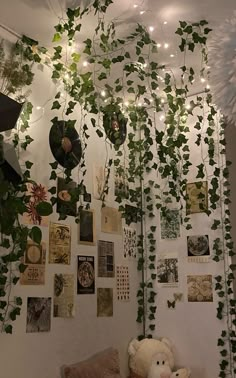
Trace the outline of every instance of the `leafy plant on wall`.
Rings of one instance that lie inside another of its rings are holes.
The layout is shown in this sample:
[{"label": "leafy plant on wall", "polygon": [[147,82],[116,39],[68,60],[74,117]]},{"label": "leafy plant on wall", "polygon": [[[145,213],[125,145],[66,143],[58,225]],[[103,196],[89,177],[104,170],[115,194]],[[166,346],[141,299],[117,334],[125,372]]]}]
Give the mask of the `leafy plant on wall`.
[{"label": "leafy plant on wall", "polygon": [[[20,273],[26,269],[22,259],[25,251],[28,238],[32,239],[35,243],[40,244],[41,240],[41,231],[39,227],[34,227],[30,228],[21,224],[20,219],[21,215],[27,211],[27,206],[29,203],[29,196],[27,196],[27,184],[35,182],[31,179],[30,170],[33,164],[29,160],[21,164],[23,172],[21,178],[19,171],[17,179],[13,176],[7,174],[5,169],[6,161],[4,154],[4,139],[3,134],[0,134],[0,183],[0,246],[1,250],[0,259],[0,326],[1,332],[12,333],[13,328],[12,323],[20,313],[21,310],[22,300],[20,296],[14,297],[13,288],[19,280]],[[27,94],[26,88],[30,88],[34,75],[32,71],[33,63],[39,61],[39,56],[33,52],[32,46],[37,42],[31,40],[26,37],[24,37],[10,48],[10,53],[2,40],[0,47],[1,62],[0,66],[1,92],[8,96],[12,96],[20,102],[25,101]],[[15,147],[16,151],[16,158],[21,159],[22,153],[33,140],[28,133],[26,136],[25,133],[29,127],[28,121],[32,112],[32,106],[30,102],[26,102],[17,125],[10,137],[7,141]],[[41,202],[37,209],[38,215],[47,215],[51,213],[51,205],[46,202]],[[7,171],[11,168],[7,167]]]}]

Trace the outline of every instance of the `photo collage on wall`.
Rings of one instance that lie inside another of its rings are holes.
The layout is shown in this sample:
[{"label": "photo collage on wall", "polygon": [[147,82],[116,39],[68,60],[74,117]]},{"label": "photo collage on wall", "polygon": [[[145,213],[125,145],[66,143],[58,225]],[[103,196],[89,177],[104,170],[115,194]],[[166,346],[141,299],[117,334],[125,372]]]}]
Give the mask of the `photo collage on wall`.
[{"label": "photo collage on wall", "polygon": [[[184,283],[183,278],[179,276],[178,265],[178,255],[172,252],[161,254],[157,262],[157,284],[163,288],[168,287],[186,287],[187,293],[187,302],[213,302],[212,274],[188,274]],[[205,213],[208,209],[208,185],[206,181],[187,183],[186,188],[186,213],[187,217],[197,214]],[[209,240],[209,236],[204,234],[196,235],[191,228],[191,234],[186,236],[186,256],[185,261],[189,263],[207,263],[211,261]],[[160,235],[162,240],[169,240],[170,251],[174,249],[171,241],[180,237],[180,215],[178,210],[174,209],[168,209],[160,213],[160,227],[161,225]],[[178,302],[184,301],[184,293],[180,291],[173,292],[173,296],[168,297],[166,303],[168,309],[176,309]],[[191,271],[191,265],[189,264],[188,271]]]},{"label": "photo collage on wall", "polygon": [[[33,225],[48,227],[49,239],[47,254],[46,244],[43,240],[39,245],[29,239],[22,261],[26,268],[20,275],[20,285],[46,285],[46,272],[47,264],[55,264],[57,270],[53,277],[52,297],[28,297],[27,308],[27,332],[48,332],[51,328],[51,313],[54,318],[73,318],[75,314],[75,292],[79,295],[97,295],[97,317],[113,317],[113,304],[114,298],[118,301],[128,302],[130,298],[130,278],[128,265],[115,265],[115,243],[105,239],[104,234],[116,235],[122,244],[121,258],[135,261],[137,254],[137,233],[135,228],[129,227],[122,227],[121,213],[115,208],[107,206],[101,208],[101,231],[103,237],[96,238],[95,211],[90,206],[92,199],[89,193],[82,197],[89,205],[79,211],[79,220],[77,238],[80,252],[77,257],[76,275],[70,271],[59,271],[62,264],[66,269],[70,269],[72,259],[71,250],[72,229],[69,222],[65,223],[61,221],[55,222],[46,217],[39,217],[36,211],[37,204],[48,199],[48,192],[46,186],[38,184],[28,186],[28,193],[31,197],[30,206],[22,217],[22,222]],[[77,213],[77,205],[71,201],[71,191],[77,186],[75,181],[68,182],[62,177],[57,177],[56,198],[56,211],[59,215],[63,214],[69,216],[75,217]],[[104,168],[97,166],[94,170],[93,186],[95,199],[101,200],[104,184]],[[121,171],[114,171],[114,188],[116,197],[128,191],[125,169]],[[99,287],[99,281],[96,283],[96,278],[109,280],[110,284],[105,287]],[[84,253],[83,244],[87,248],[96,246],[97,252],[95,257],[92,249],[90,253]]]}]

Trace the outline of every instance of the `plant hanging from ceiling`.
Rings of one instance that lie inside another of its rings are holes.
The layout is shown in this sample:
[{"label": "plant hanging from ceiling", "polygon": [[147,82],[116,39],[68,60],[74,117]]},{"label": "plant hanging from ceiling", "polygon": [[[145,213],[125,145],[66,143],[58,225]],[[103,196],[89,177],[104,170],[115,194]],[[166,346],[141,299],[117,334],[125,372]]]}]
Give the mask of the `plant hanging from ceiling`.
[{"label": "plant hanging from ceiling", "polygon": [[[3,134],[0,135],[0,239],[0,332],[12,333],[13,328],[12,323],[20,313],[22,302],[21,296],[14,297],[13,291],[13,287],[19,280],[20,274],[24,272],[25,268],[23,258],[28,238],[32,239],[36,244],[40,244],[41,240],[41,232],[40,228],[36,227],[29,228],[21,224],[20,218],[27,209],[29,202],[29,196],[27,196],[27,183],[34,183],[30,176],[30,169],[33,165],[29,160],[19,164],[18,159],[21,159],[21,151],[26,150],[27,146],[34,140],[28,135],[21,137],[22,132],[24,133],[28,128],[29,117],[32,111],[32,104],[26,103],[20,116],[19,123],[14,131],[14,135],[4,141]],[[32,47],[36,42],[24,37],[10,48],[10,53],[7,53],[2,40],[0,50],[1,59],[0,70],[0,77],[1,93],[1,100],[11,105],[19,107],[17,103],[5,96],[12,96],[19,101],[25,100],[27,93],[26,88],[30,86],[33,80],[34,75],[32,72],[33,62],[38,62],[39,56],[33,52]],[[10,118],[6,118],[7,123],[4,122],[4,105],[2,105],[1,131],[9,130],[14,128],[16,120]],[[37,211],[39,215],[49,215],[51,212],[51,205],[43,200],[37,207]]]}]

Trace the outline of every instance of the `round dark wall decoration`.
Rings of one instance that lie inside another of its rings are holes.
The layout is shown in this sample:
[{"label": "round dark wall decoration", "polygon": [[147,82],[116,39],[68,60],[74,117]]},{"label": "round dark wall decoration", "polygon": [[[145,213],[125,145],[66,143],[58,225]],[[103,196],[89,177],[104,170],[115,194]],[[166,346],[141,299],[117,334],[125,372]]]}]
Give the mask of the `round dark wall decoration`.
[{"label": "round dark wall decoration", "polygon": [[81,159],[82,155],[82,149],[80,140],[77,132],[73,126],[67,126],[65,121],[56,121],[52,126],[49,135],[49,142],[52,153],[55,159],[59,164],[65,168],[72,169],[76,167],[79,163]]},{"label": "round dark wall decoration", "polygon": [[105,113],[103,119],[103,124],[106,134],[108,138],[111,142],[113,144],[116,146],[120,146],[121,145],[125,142],[127,134],[127,120],[121,112],[116,112],[118,113]]}]

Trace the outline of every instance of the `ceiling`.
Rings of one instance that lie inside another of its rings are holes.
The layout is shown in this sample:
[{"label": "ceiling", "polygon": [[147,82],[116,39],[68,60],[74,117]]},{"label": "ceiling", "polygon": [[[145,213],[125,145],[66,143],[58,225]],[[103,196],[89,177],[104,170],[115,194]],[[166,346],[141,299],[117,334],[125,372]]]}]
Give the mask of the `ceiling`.
[{"label": "ceiling", "polygon": [[[137,22],[142,23],[148,27],[153,26],[152,38],[162,45],[159,50],[159,61],[173,69],[181,65],[178,49],[179,38],[175,33],[179,20],[194,21],[205,19],[209,22],[211,29],[216,30],[225,19],[230,17],[236,8],[235,0],[145,0],[113,0],[113,5],[111,5],[107,14],[108,19],[116,18],[116,22],[122,32],[132,30]],[[0,24],[1,24],[21,35],[25,34],[34,39],[38,40],[42,46],[50,46],[54,30],[53,26],[57,24],[59,18],[63,16],[64,10],[68,7],[75,7],[81,5],[86,5],[93,0],[1,0]],[[96,20],[91,16],[86,20],[81,37],[82,42],[85,36],[93,33]],[[168,48],[164,49],[164,43],[168,43]],[[190,63],[194,65],[194,61]]]}]

